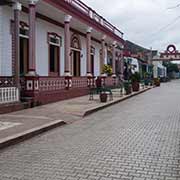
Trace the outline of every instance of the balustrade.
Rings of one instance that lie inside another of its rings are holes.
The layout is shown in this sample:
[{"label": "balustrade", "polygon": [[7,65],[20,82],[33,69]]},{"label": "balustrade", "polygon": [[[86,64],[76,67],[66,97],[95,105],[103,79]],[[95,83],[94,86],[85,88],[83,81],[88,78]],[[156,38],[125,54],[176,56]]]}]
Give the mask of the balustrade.
[{"label": "balustrade", "polygon": [[18,88],[14,87],[6,87],[4,88],[0,87],[0,104],[9,103],[15,102],[19,101],[19,92]]},{"label": "balustrade", "polygon": [[68,3],[74,7],[81,11],[92,19],[100,24],[106,28],[111,31],[118,36],[123,37],[123,33],[118,29],[115,27],[109,22],[101,16],[96,12],[86,5],[86,4],[79,0],[63,0]]}]

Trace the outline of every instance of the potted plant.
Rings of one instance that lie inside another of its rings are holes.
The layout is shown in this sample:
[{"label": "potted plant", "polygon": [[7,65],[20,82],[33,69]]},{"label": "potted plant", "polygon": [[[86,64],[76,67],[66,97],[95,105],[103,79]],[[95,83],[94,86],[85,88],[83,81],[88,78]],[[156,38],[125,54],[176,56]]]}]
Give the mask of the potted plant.
[{"label": "potted plant", "polygon": [[103,68],[103,73],[108,75],[109,76],[113,75],[112,74],[112,67],[109,65],[104,65]]},{"label": "potted plant", "polygon": [[158,87],[160,86],[160,79],[158,78],[154,78],[154,85]]},{"label": "potted plant", "polygon": [[107,102],[107,93],[105,92],[101,92],[100,95],[100,102],[105,103]]},{"label": "potted plant", "polygon": [[135,73],[131,75],[132,89],[135,93],[136,92],[139,91],[140,87],[140,74],[137,72],[135,72]]},{"label": "potted plant", "polygon": [[150,73],[146,72],[144,74],[144,82],[145,86],[148,86],[150,82]]},{"label": "potted plant", "polygon": [[124,83],[124,87],[126,94],[127,95],[128,95],[132,93],[132,89],[131,82],[129,81],[125,81]]}]

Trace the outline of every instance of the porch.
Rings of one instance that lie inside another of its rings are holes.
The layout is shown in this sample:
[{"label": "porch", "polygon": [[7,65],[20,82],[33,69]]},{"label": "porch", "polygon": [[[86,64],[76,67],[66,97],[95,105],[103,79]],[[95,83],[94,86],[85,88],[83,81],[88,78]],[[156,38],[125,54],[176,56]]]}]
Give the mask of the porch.
[{"label": "porch", "polygon": [[[2,21],[9,20],[6,26],[6,30],[10,34],[0,34],[3,37],[8,36],[7,40],[1,39],[7,43],[3,49],[7,46],[10,52],[9,54],[3,54],[2,65],[7,64],[0,73],[2,84],[0,87],[0,104],[11,102],[15,102],[19,100],[27,101],[31,101],[37,105],[76,97],[88,94],[90,87],[95,85],[95,77],[103,75],[103,65],[109,63],[112,67],[112,77],[102,78],[107,86],[116,86],[119,79],[115,77],[116,73],[116,67],[117,61],[121,61],[120,72],[123,68],[123,58],[122,54],[123,40],[123,33],[93,10],[82,2],[78,0],[69,1],[65,0],[61,1],[48,0],[40,1],[26,1],[18,0],[12,2],[10,7],[8,2],[1,10],[2,14],[6,14],[6,18],[2,17]],[[6,78],[10,83],[10,78],[13,82],[6,86]],[[9,74],[12,76],[5,76]]]},{"label": "porch", "polygon": [[[20,87],[19,89],[16,87],[14,77],[1,77],[0,80],[0,105],[2,104],[16,102],[20,100],[27,101],[33,101],[34,105],[38,105],[45,104],[49,103],[81,96],[86,95],[89,93],[89,88],[95,86],[96,77],[74,77],[70,78],[64,77],[53,77],[39,76],[37,77],[22,77],[20,80]],[[119,82],[118,78],[109,77],[105,77],[103,78],[102,79],[102,83],[106,85],[104,86],[111,87],[115,87],[117,86]]]}]

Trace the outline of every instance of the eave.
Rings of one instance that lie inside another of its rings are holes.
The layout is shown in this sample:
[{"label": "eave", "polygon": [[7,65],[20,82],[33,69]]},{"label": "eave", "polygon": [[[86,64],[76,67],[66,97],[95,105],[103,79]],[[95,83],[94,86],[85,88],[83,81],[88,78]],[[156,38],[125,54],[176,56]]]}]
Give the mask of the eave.
[{"label": "eave", "polygon": [[121,43],[124,44],[124,40],[119,36],[117,35],[113,32],[99,23],[95,21],[95,20],[91,18],[86,14],[84,13],[80,10],[63,0],[58,1],[56,0],[42,0],[45,2],[57,8],[74,17],[78,19],[82,22],[95,29],[98,31],[103,32],[101,33],[110,37],[116,41]]},{"label": "eave", "polygon": [[5,5],[11,5],[16,1],[14,0],[0,0],[0,6]]}]

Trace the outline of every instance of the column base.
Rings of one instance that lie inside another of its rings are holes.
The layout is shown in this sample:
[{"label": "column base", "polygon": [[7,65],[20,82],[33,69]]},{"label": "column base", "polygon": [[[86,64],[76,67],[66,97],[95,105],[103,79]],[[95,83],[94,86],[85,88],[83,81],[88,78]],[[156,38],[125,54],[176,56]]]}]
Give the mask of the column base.
[{"label": "column base", "polygon": [[72,77],[71,73],[69,72],[65,72],[64,75],[66,77]]},{"label": "column base", "polygon": [[93,77],[91,73],[87,73],[87,77]]},{"label": "column base", "polygon": [[34,71],[30,71],[24,76],[30,77],[28,76],[33,77],[38,76],[36,72]]},{"label": "column base", "polygon": [[107,74],[103,73],[104,74],[100,74],[102,75],[100,76],[104,78],[107,77]]},{"label": "column base", "polygon": [[65,79],[65,86],[68,91],[71,87],[72,89],[72,76],[68,74],[66,74]]}]

